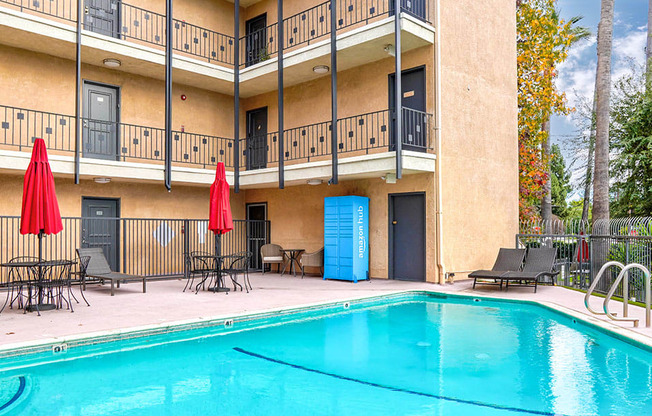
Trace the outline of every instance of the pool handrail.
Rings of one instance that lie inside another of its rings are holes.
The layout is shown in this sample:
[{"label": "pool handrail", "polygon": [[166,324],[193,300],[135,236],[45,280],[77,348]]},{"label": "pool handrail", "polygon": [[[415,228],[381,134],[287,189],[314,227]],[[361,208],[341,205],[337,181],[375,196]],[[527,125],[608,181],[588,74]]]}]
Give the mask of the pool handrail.
[{"label": "pool handrail", "polygon": [[615,261],[609,261],[603,265],[596,276],[593,280],[590,286],[585,295],[584,303],[587,309],[592,313],[596,315],[605,315],[605,313],[599,311],[593,310],[590,306],[590,297],[595,289],[598,283],[604,274],[609,268],[614,266],[618,267],[622,270],[625,266],[621,262]]},{"label": "pool handrail", "polygon": [[[638,327],[639,319],[633,318],[627,318],[627,307],[629,302],[628,291],[629,269],[640,269],[645,275],[645,297],[646,310],[645,314],[646,322],[646,328],[649,328],[651,324],[651,294],[650,271],[644,266],[638,263],[631,263],[623,268],[615,280],[605,298],[603,305],[605,315],[611,319],[617,321],[629,321],[633,322],[634,327]],[[608,310],[608,304],[615,292],[621,280],[623,280],[623,317],[619,318],[612,314]]]}]

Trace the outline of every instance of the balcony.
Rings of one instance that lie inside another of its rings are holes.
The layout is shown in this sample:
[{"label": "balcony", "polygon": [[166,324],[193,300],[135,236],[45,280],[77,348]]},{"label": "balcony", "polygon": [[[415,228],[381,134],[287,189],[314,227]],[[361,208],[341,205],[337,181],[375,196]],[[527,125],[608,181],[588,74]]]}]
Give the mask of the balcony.
[{"label": "balcony", "polygon": [[[278,22],[240,38],[241,96],[246,97],[275,90],[278,49],[282,47],[285,53],[286,86],[293,85],[311,80],[319,76],[310,69],[316,65],[329,64],[330,44],[330,6],[328,1],[283,19],[284,37],[281,43],[278,38]],[[165,15],[120,1],[103,1],[85,0],[85,13],[83,22],[82,61],[95,65],[101,65],[108,52],[123,63],[121,70],[162,80],[163,75],[165,36]],[[75,29],[77,17],[77,0],[0,0],[0,39],[7,45],[74,59]],[[234,36],[174,18],[172,37],[175,60],[173,64],[175,82],[223,93],[233,94]],[[388,57],[383,46],[394,43],[394,0],[338,0],[338,69],[343,70]],[[429,0],[401,0],[403,40],[402,49],[406,51],[434,44],[434,30],[430,23]],[[40,40],[41,36],[49,36],[48,43]]]},{"label": "balcony", "polygon": [[[82,141],[80,174],[87,177],[107,176],[129,180],[144,180],[161,181],[163,172],[165,133],[164,129],[125,123],[114,123],[82,118]],[[72,174],[75,149],[75,116],[0,105],[0,165],[5,170],[24,171],[35,137],[43,138],[47,145],[54,172],[66,175]],[[337,123],[338,142],[337,148],[342,179],[378,176],[394,170],[395,159],[392,118],[388,109],[339,119]],[[210,184],[214,178],[214,168],[219,161],[227,166],[229,183],[233,183],[234,151],[234,139],[173,130],[172,153],[173,181],[189,184]],[[330,121],[286,129],[283,136],[285,172],[287,184],[301,183],[310,178],[330,179],[332,148]],[[240,161],[242,187],[273,186],[278,180],[279,155],[278,132],[239,139],[241,154]],[[432,171],[432,115],[404,107],[402,131],[405,173]]]}]

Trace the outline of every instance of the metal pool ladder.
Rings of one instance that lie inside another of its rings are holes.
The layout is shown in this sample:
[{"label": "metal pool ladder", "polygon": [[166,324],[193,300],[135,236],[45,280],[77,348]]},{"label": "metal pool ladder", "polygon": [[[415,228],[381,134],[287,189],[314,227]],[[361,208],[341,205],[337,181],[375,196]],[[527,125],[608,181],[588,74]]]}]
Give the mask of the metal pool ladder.
[{"label": "metal pool ladder", "polygon": [[[629,271],[632,269],[639,269],[644,273],[645,287],[646,310],[645,314],[646,320],[646,327],[650,328],[651,322],[651,292],[650,271],[643,265],[636,263],[631,263],[626,266],[619,262],[615,261],[611,261],[604,264],[589,288],[585,296],[585,306],[591,313],[599,315],[605,315],[611,319],[617,321],[624,321],[633,322],[634,327],[638,327],[639,320],[635,318],[628,318],[629,282]],[[612,267],[618,267],[620,271],[617,277],[611,286],[605,298],[603,305],[604,312],[595,311],[590,307],[589,300],[592,293],[605,272]],[[608,309],[608,305],[617,288],[621,281],[623,281],[623,317],[619,318],[614,314],[610,313]]]}]

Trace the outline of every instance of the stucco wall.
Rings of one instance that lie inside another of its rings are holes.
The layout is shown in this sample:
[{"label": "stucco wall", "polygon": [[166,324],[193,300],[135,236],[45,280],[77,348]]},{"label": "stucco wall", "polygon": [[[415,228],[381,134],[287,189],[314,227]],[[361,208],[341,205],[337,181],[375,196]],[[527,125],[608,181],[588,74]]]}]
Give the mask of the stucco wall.
[{"label": "stucco wall", "polygon": [[336,187],[325,184],[317,186],[308,185],[288,187],[282,190],[274,189],[248,189],[244,191],[246,203],[267,203],[268,218],[271,222],[271,241],[288,248],[303,248],[310,252],[323,247],[323,233],[324,197],[353,195],[370,197],[370,234],[369,238],[370,258],[370,276],[377,278],[388,278],[388,197],[389,193],[425,192],[426,202],[426,276],[428,281],[434,282],[436,278],[435,249],[435,239],[434,174],[407,175],[395,184],[386,184],[381,178],[350,181],[342,181]]},{"label": "stucco wall", "polygon": [[441,109],[442,113],[441,128],[442,147],[444,259],[448,270],[471,270],[481,267],[490,267],[500,247],[513,247],[518,221],[518,171],[517,118],[515,2],[511,1],[441,0]]}]

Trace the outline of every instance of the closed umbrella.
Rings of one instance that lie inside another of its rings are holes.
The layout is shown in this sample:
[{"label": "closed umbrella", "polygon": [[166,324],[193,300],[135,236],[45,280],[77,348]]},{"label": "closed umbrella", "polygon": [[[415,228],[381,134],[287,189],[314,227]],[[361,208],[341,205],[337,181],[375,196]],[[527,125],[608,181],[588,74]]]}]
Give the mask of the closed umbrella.
[{"label": "closed umbrella", "polygon": [[[221,235],[233,230],[233,223],[231,209],[230,205],[229,186],[226,180],[224,163],[220,162],[217,164],[215,180],[211,186],[210,191],[209,222],[209,230],[214,232],[216,236],[215,245],[216,243],[215,252],[218,257],[221,253]],[[218,270],[218,287],[214,290],[221,291],[228,291],[228,289],[219,287],[219,283],[221,279],[220,270],[219,271],[220,261],[217,262]]]},{"label": "closed umbrella", "polygon": [[[39,280],[42,276],[43,249],[42,245],[43,235],[55,234],[61,231],[63,227],[55,190],[54,180],[49,163],[45,144],[43,139],[37,138],[34,143],[31,159],[24,178],[24,182],[21,215],[20,233],[38,235],[39,240],[38,253],[39,262],[38,269]],[[56,305],[46,304],[41,304],[43,295],[42,287],[39,287],[38,300],[36,307],[37,312],[40,310],[53,309]]]},{"label": "closed umbrella", "polygon": [[39,236],[39,259],[42,259],[42,238],[44,234],[55,234],[61,231],[63,227],[55,190],[54,180],[49,163],[45,144],[43,139],[37,138],[34,143],[31,159],[24,178],[20,231],[21,234],[33,234]]}]

